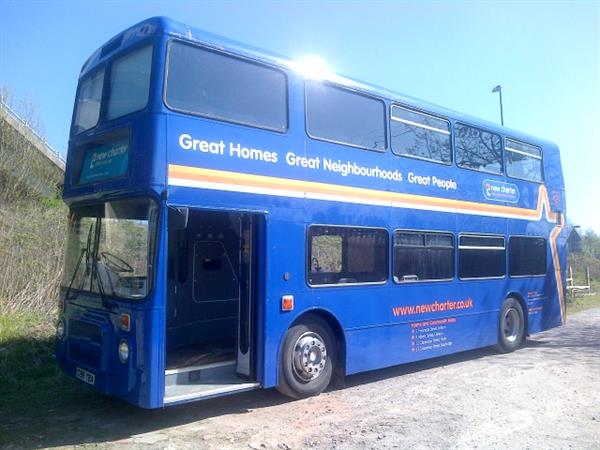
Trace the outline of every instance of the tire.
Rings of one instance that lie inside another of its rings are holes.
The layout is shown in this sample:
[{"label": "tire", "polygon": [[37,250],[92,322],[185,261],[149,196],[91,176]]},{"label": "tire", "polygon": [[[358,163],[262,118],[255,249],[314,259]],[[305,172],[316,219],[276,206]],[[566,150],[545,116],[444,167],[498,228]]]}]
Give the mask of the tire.
[{"label": "tire", "polygon": [[279,367],[279,383],[277,387],[278,391],[284,395],[296,399],[318,395],[327,388],[331,381],[337,359],[337,345],[330,328],[324,320],[317,316],[310,315],[303,319],[288,330],[285,336],[280,354]]},{"label": "tire", "polygon": [[504,300],[499,316],[498,329],[498,343],[496,349],[502,353],[507,353],[512,352],[519,348],[523,342],[525,335],[525,326],[524,313],[521,304],[515,299],[510,297]]}]

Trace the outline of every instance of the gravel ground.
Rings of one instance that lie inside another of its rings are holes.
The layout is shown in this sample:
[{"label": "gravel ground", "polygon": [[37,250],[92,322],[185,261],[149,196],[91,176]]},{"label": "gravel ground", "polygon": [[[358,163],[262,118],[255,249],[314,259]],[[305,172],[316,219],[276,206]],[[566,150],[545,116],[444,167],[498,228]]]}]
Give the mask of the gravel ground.
[{"label": "gravel ground", "polygon": [[[523,348],[512,354],[503,355],[484,349],[349,377],[345,388],[324,393],[318,397],[290,402],[274,391],[259,391],[156,411],[142,411],[114,400],[103,400],[99,408],[89,404],[87,411],[74,411],[57,414],[50,430],[41,434],[39,443],[49,447],[79,445],[136,448],[247,448],[257,449],[336,448],[531,448],[600,448],[600,309],[592,309],[570,317],[567,326],[533,336]],[[82,430],[88,434],[80,438]]]}]

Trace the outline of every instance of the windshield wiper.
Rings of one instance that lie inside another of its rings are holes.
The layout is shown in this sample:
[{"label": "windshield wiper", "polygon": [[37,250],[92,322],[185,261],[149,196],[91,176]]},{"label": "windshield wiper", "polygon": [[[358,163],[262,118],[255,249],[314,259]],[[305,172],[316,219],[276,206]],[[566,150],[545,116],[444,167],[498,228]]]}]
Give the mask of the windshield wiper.
[{"label": "windshield wiper", "polygon": [[[103,307],[110,312],[112,311],[115,304],[108,299],[100,276],[98,272],[98,254],[92,256],[92,282],[94,278],[99,289],[98,290],[100,295],[101,301]],[[98,250],[100,233],[98,231],[95,246],[97,254]]]},{"label": "windshield wiper", "polygon": [[81,265],[82,260],[84,255],[86,255],[86,273],[89,266],[89,259],[91,240],[93,224],[90,224],[90,227],[85,248],[81,249],[81,253],[70,281],[65,294],[65,299],[72,299],[70,295],[74,281]]},{"label": "windshield wiper", "polygon": [[68,299],[67,300],[76,298],[76,296],[70,298],[70,294],[74,281],[79,270],[79,268],[83,259],[84,254],[86,254],[86,249],[81,249],[81,253],[70,281],[66,291],[65,294],[65,299]]}]

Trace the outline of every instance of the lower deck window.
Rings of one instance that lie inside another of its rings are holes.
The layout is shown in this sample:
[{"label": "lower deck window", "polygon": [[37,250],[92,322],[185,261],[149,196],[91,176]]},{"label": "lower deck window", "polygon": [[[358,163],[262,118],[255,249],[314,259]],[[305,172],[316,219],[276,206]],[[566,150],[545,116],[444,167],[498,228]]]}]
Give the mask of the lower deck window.
[{"label": "lower deck window", "polygon": [[509,272],[511,276],[542,275],[546,273],[546,241],[544,238],[532,237],[510,237],[509,242]]},{"label": "lower deck window", "polygon": [[480,235],[462,235],[459,239],[459,274],[460,278],[478,278],[501,277],[505,275],[506,258],[505,241],[503,236]]},{"label": "lower deck window", "polygon": [[451,279],[454,275],[454,250],[453,235],[446,233],[441,233],[406,231],[396,231],[394,235],[393,250],[394,281],[398,283],[412,281]]},{"label": "lower deck window", "polygon": [[330,226],[311,226],[308,231],[307,267],[308,281],[309,285],[326,285],[381,282],[387,280],[388,255],[388,232],[382,229]]}]

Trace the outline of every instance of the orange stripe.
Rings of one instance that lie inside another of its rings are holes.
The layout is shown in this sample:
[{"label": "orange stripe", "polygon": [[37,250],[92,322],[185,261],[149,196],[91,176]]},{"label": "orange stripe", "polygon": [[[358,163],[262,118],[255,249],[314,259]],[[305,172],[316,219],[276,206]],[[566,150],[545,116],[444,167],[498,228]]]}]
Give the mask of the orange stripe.
[{"label": "orange stripe", "polygon": [[561,271],[557,245],[557,240],[563,227],[562,223],[558,223],[553,229],[550,235],[550,240],[553,262],[558,294],[561,313],[561,320],[562,324],[566,324],[566,303],[564,297],[564,293],[563,288]]},{"label": "orange stripe", "polygon": [[542,202],[538,199],[537,209],[531,209],[442,198],[361,188],[307,181],[222,171],[184,166],[169,165],[169,177],[185,179],[196,181],[204,181],[229,184],[239,186],[249,186],[262,188],[281,189],[297,192],[312,192],[322,194],[337,195],[341,197],[351,196],[357,198],[371,199],[381,201],[396,201],[412,205],[428,206],[522,216],[529,218],[536,217],[542,212]]}]

